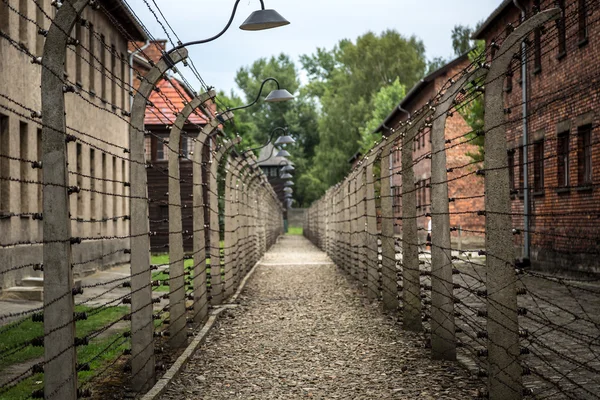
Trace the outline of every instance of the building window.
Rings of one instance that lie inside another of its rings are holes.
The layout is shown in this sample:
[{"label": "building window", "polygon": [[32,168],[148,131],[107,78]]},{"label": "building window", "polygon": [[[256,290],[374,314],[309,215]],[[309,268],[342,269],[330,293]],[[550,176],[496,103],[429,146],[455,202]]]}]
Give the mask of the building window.
[{"label": "building window", "polygon": [[126,79],[127,81],[126,73],[127,69],[126,68],[126,59],[123,53],[120,54],[121,62],[121,82],[122,86],[121,95],[121,108],[122,110],[126,110],[126,100],[128,97],[128,91],[126,87]]},{"label": "building window", "polygon": [[105,36],[101,34],[100,39],[100,61],[101,83],[101,100],[107,102],[107,91],[106,76],[107,72],[106,63],[106,51]]},{"label": "building window", "polygon": [[514,71],[513,73],[512,59],[510,63],[506,73],[506,82],[505,91],[508,93],[512,92],[513,86],[513,79]]},{"label": "building window", "polygon": [[[38,27],[43,28],[45,25],[44,15],[42,11],[43,9],[43,2],[36,2],[36,23]],[[38,56],[42,56],[45,39],[44,35],[36,34],[36,52]],[[0,6],[0,14],[3,12]]]},{"label": "building window", "polygon": [[[42,129],[37,129],[36,146],[36,152],[37,160],[41,162],[43,157]],[[37,185],[38,212],[42,213],[43,209],[43,185]],[[43,179],[42,170],[41,168],[37,168],[37,178],[38,182],[42,182]]]},{"label": "building window", "polygon": [[[28,48],[28,42],[27,44],[28,39],[27,34],[29,21],[25,18],[19,16],[19,40]],[[28,0],[19,0],[19,14],[28,17]]]},{"label": "building window", "polygon": [[526,168],[526,164],[524,158],[524,147],[522,146],[518,148],[519,156],[519,191],[522,193],[524,189],[524,169]]},{"label": "building window", "polygon": [[156,143],[157,143],[156,160],[159,161],[167,161],[168,159],[168,149],[164,142],[162,138],[157,138]]},{"label": "building window", "polygon": [[[0,114],[0,155],[6,156],[9,155],[9,117]],[[9,210],[10,193],[9,192],[10,188],[9,181],[5,180],[0,180],[0,212],[8,212]],[[4,157],[0,157],[0,176],[7,176],[9,168],[9,159]]]},{"label": "building window", "polygon": [[91,219],[95,219],[96,214],[97,200],[96,202],[97,193],[95,193],[96,189],[96,173],[95,162],[96,164],[95,157],[95,149],[90,149],[89,157],[90,173],[90,191],[91,189],[90,198],[90,211]]},{"label": "building window", "polygon": [[540,73],[542,69],[542,65],[541,36],[541,28],[537,27],[534,31],[534,69],[533,73],[536,74]]},{"label": "building window", "polygon": [[91,94],[95,95],[95,66],[94,68],[95,62],[95,53],[94,26],[90,22],[89,27],[88,47],[89,57],[89,86]]},{"label": "building window", "polygon": [[569,187],[569,131],[557,134],[557,164],[558,186],[560,188],[564,188]]},{"label": "building window", "polygon": [[556,22],[557,31],[558,35],[558,56],[561,57],[566,55],[566,23],[565,0],[557,0],[557,6],[561,9],[561,13],[560,17]]},{"label": "building window", "polygon": [[534,158],[533,156],[534,191],[538,193],[543,192],[544,188],[544,143],[543,139],[538,141],[534,142],[533,146]]},{"label": "building window", "polygon": [[149,137],[145,137],[144,142],[144,146],[145,160],[147,161],[151,161],[152,159],[152,146],[151,148],[152,139]]},{"label": "building window", "polygon": [[102,190],[103,194],[102,195],[102,200],[101,217],[105,220],[108,216],[108,194],[107,196],[108,190],[108,180],[107,182],[108,177],[107,164],[106,155],[103,151],[101,157],[101,168]]},{"label": "building window", "polygon": [[[20,159],[29,159],[29,139],[28,124],[20,121]],[[20,205],[22,214],[30,212],[29,205],[29,195],[28,195],[30,184],[21,182],[20,187]],[[25,180],[30,180],[29,173],[31,169],[29,164],[21,161],[20,166],[20,179]]]},{"label": "building window", "polygon": [[512,192],[515,188],[515,175],[514,171],[515,167],[515,151],[514,149],[510,149],[507,153],[507,160],[509,176],[509,188]]},{"label": "building window", "polygon": [[578,127],[578,147],[577,151],[578,157],[578,185],[583,186],[592,184],[592,157],[591,136],[592,128],[591,124]]},{"label": "building window", "polygon": [[578,27],[578,31],[579,45],[583,45],[587,42],[588,38],[587,11],[587,0],[579,0],[578,5],[578,20],[579,22]]},{"label": "building window", "polygon": [[[75,51],[76,75],[75,73],[76,84],[82,87],[82,57],[81,53],[83,45],[82,40],[82,28],[80,23],[77,23],[75,29],[76,39],[80,44],[76,46]],[[40,36],[42,35],[37,35]]]},{"label": "building window", "polygon": [[419,181],[415,183],[416,202],[416,206],[417,210],[419,210],[421,206],[420,199],[420,181]]},{"label": "building window", "polygon": [[0,29],[6,33],[8,34],[9,32],[9,11],[8,4],[3,1],[0,1]]},{"label": "building window", "polygon": [[[126,196],[125,198],[126,193],[126,189],[124,185],[122,189],[122,193],[125,197],[121,197],[122,211],[122,215],[127,215],[128,208],[127,207],[129,201]],[[127,175],[126,164],[125,160],[121,160],[121,171],[122,179],[121,177],[122,182],[128,182]]]},{"label": "building window", "polygon": [[111,66],[110,64],[111,72],[111,105],[116,108],[117,100],[117,87],[116,64],[116,47],[113,43],[111,46]]},{"label": "building window", "polygon": [[[76,173],[77,185],[80,189],[83,185],[82,168],[82,147],[81,143],[76,143]],[[83,192],[80,191],[77,195],[77,213],[78,217],[83,217]]]},{"label": "building window", "polygon": [[[118,193],[117,178],[118,180],[117,173],[117,160],[115,156],[112,156],[112,178],[113,182],[112,193],[115,195]],[[112,201],[112,216],[115,217],[118,215],[117,202],[117,197],[118,196],[113,196]]]}]

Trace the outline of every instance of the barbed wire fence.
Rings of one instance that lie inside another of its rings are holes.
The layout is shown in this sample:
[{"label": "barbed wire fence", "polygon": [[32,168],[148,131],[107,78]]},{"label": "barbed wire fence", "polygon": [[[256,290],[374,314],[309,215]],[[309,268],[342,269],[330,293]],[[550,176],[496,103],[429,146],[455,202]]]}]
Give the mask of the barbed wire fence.
[{"label": "barbed wire fence", "polygon": [[[530,260],[519,258],[524,240],[523,177],[515,171],[516,167],[533,169],[533,195],[559,196],[564,192],[589,194],[581,209],[556,200],[554,208],[533,207],[529,213],[532,242],[542,256],[591,257],[600,253],[597,197],[590,196],[598,184],[591,180],[572,179],[566,186],[548,172],[545,180],[539,181],[540,172],[552,170],[549,165],[560,164],[559,158],[581,159],[582,145],[576,142],[556,151],[540,151],[539,138],[519,144],[517,139],[523,116],[523,102],[508,95],[521,54],[520,43],[526,37],[540,37],[542,51],[536,55],[536,46],[527,46],[526,61],[555,56],[559,49],[561,29],[566,33],[566,52],[577,51],[578,8],[571,1],[564,10],[559,24],[549,23],[562,15],[550,0],[523,22],[513,21],[479,58],[460,68],[424,106],[390,129],[390,134],[368,152],[343,181],[328,190],[305,214],[304,234],[331,257],[336,264],[363,284],[367,298],[381,301],[384,309],[397,314],[405,330],[422,332],[433,359],[458,360],[484,380],[479,397],[495,399],[520,399],[527,395],[539,399],[596,399],[600,397],[600,322],[598,318],[600,286],[595,275],[561,275],[532,268]],[[597,69],[590,68],[577,74],[569,74],[563,85],[530,98],[526,116],[531,117],[559,113],[564,120],[572,120],[575,127],[587,124],[597,127],[597,115],[582,121],[576,106],[588,98],[597,99],[600,79]],[[473,132],[459,115],[462,109],[483,95],[485,119],[484,129]],[[547,130],[541,145],[548,149],[560,149],[561,134]],[[597,31],[598,3],[588,2],[588,28]],[[484,137],[484,158],[481,162],[468,156],[477,152],[476,140]],[[600,144],[596,135],[585,147],[596,150]],[[531,156],[524,160],[522,147],[530,148]]]},{"label": "barbed wire fence", "polygon": [[[140,83],[138,88],[127,77],[127,58],[115,46],[108,45],[90,20],[104,19],[145,57],[152,61],[127,30],[102,3],[87,0],[54,2],[27,0],[28,9],[7,0],[0,0],[3,15],[11,24],[1,25],[0,38],[11,57],[27,57],[41,75],[41,102],[33,95],[28,103],[10,91],[0,94],[2,133],[0,140],[0,171],[1,223],[22,229],[5,229],[0,233],[0,252],[12,251],[13,256],[1,257],[0,276],[3,282],[15,282],[26,276],[43,276],[43,306],[12,313],[0,313],[0,332],[17,338],[0,346],[0,364],[3,368],[39,353],[33,349],[43,347],[43,360],[0,382],[0,397],[24,389],[32,398],[69,399],[91,396],[91,388],[116,370],[124,372],[133,394],[143,393],[152,386],[170,358],[166,348],[181,349],[208,318],[209,309],[226,303],[250,269],[283,232],[282,205],[252,155],[236,150],[239,139],[227,140],[220,126],[233,118],[199,74],[184,48],[155,63],[147,74],[136,76]],[[181,110],[158,88],[159,81],[176,79],[170,74],[178,74],[187,87],[191,87],[177,68],[178,63],[191,68],[205,91],[192,98],[172,84],[185,107]],[[128,275],[89,283],[74,280],[74,276],[124,263],[132,266]],[[161,142],[169,156],[167,169],[148,161],[143,139],[149,136]],[[169,209],[168,230],[152,232],[148,209],[150,204],[161,204]],[[154,170],[168,178],[168,193],[149,196],[147,171]],[[150,253],[166,250],[151,248],[150,236],[168,235],[168,262],[152,263]],[[168,139],[144,128],[144,115],[149,111],[170,127]],[[181,187],[192,184],[192,214],[181,214],[188,202],[182,201]],[[84,122],[96,113],[106,120],[106,128],[95,132]],[[199,134],[184,131],[193,113],[206,121],[205,125],[193,124]],[[34,337],[21,330],[33,322],[44,326]],[[34,29],[38,35],[31,49],[21,33]],[[150,99],[153,93],[159,95],[168,108],[155,108]],[[192,164],[192,176],[181,176],[180,162]],[[194,152],[182,152],[182,137],[194,143]],[[91,81],[84,85],[80,63],[88,69]],[[193,231],[183,229],[184,218],[193,219]],[[111,129],[122,135],[129,128],[129,139],[106,133]],[[183,251],[186,241],[193,241],[193,253]],[[22,132],[17,139],[6,132],[18,132]],[[89,40],[83,44],[84,31]],[[35,136],[28,125],[35,126]],[[130,107],[130,94],[135,97]]]}]

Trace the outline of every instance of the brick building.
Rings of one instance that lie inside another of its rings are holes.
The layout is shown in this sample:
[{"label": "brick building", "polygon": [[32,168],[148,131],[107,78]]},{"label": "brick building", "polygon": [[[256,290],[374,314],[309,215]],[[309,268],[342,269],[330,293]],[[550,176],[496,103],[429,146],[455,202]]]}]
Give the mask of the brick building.
[{"label": "brick building", "polygon": [[[148,183],[148,193],[152,201],[149,205],[150,231],[157,233],[151,237],[151,248],[154,253],[168,252],[168,186],[169,182],[168,171],[168,158],[177,155],[167,146],[171,127],[178,114],[195,95],[189,87],[174,77],[168,75],[156,84],[157,89],[151,93],[145,116],[145,129],[148,133],[145,139],[146,158],[152,167],[147,169]],[[193,243],[191,239],[193,230],[193,200],[192,167],[200,168],[191,161],[196,137],[208,120],[199,109],[191,114],[182,129],[180,153],[180,166],[182,213],[183,230],[190,233],[184,235],[184,251],[192,251]],[[150,60],[154,63],[158,62],[166,48],[166,40],[151,41],[146,47],[143,43],[130,43],[129,47],[134,57],[133,68],[137,75],[136,84],[139,85],[141,79],[151,68]],[[214,103],[209,106],[214,112]]]},{"label": "brick building", "polygon": [[[600,175],[599,86],[600,48],[596,40],[600,38],[599,5],[595,0],[521,0],[528,18],[539,10],[560,6],[562,10],[560,19],[532,32],[528,40],[527,56],[526,91],[528,112],[523,119],[522,103],[523,89],[520,56],[516,56],[505,79],[505,108],[511,112],[507,116],[508,161],[511,176],[513,220],[514,227],[530,233],[530,257],[537,268],[565,272],[600,272],[597,255],[600,251],[600,193],[597,186]],[[475,34],[474,38],[484,40],[488,46],[495,42],[499,45],[519,22],[520,11],[513,2],[507,0],[502,2]],[[530,209],[529,228],[524,227],[525,165],[528,166],[528,188]],[[516,236],[516,251],[519,255],[524,252],[524,234]],[[527,129],[528,139],[524,140],[524,125]],[[493,58],[493,48],[487,56]]]},{"label": "brick building", "polygon": [[[453,248],[482,248],[485,237],[480,233],[484,231],[484,218],[471,213],[462,213],[466,211],[479,210],[484,208],[482,195],[484,183],[481,177],[472,174],[452,181],[448,184],[449,198],[476,197],[468,200],[458,200],[450,203],[450,224],[458,229],[452,233]],[[459,57],[425,77],[410,90],[405,97],[376,130],[386,136],[390,134],[390,128],[409,118],[409,114],[418,110],[435,97],[448,80],[471,64],[466,54]],[[431,211],[430,179],[431,175],[431,158],[423,157],[431,152],[431,128],[426,128],[414,141],[413,158],[416,162],[414,167],[419,235],[419,242],[424,242],[426,238],[429,218],[425,215]],[[449,168],[463,166],[473,161],[467,154],[477,152],[477,146],[467,143],[447,149],[447,162]],[[456,139],[472,131],[460,113],[455,113],[446,122],[446,139]],[[401,174],[394,174],[392,184],[394,213],[397,217],[395,221],[395,234],[401,234],[401,203],[402,183]],[[393,172],[401,172],[401,150],[396,150],[390,159]],[[466,175],[464,170],[449,173],[449,179]]]},{"label": "brick building", "polygon": [[[69,185],[87,189],[70,197],[70,211],[72,218],[72,236],[86,238],[100,237],[105,239],[87,240],[73,247],[74,276],[85,274],[97,268],[126,262],[129,256],[123,251],[129,248],[129,240],[117,238],[129,235],[129,223],[122,217],[129,213],[128,190],[123,183],[129,180],[129,164],[123,149],[128,148],[128,122],[126,118],[130,105],[129,87],[128,38],[143,41],[148,39],[124,1],[106,0],[102,12],[86,8],[71,34],[81,45],[69,47],[65,67],[65,79],[76,86],[77,93],[65,94],[67,132],[78,139],[68,143]],[[42,211],[42,185],[22,183],[18,180],[42,181],[42,169],[32,169],[31,163],[18,160],[42,160],[42,130],[38,119],[29,117],[31,113],[17,104],[22,104],[33,110],[41,110],[41,95],[40,91],[41,65],[32,63],[31,57],[14,47],[6,37],[0,37],[0,122],[0,176],[14,180],[0,179],[0,273],[14,266],[42,263],[42,245],[29,243],[42,241],[42,221],[34,216]],[[38,25],[48,30],[50,22],[44,13],[52,17],[57,13],[50,0],[26,1],[9,0],[0,2],[0,30],[29,52],[41,58],[43,52],[45,36],[38,34]],[[0,274],[0,290],[18,285],[39,284],[42,273],[29,266]]]}]

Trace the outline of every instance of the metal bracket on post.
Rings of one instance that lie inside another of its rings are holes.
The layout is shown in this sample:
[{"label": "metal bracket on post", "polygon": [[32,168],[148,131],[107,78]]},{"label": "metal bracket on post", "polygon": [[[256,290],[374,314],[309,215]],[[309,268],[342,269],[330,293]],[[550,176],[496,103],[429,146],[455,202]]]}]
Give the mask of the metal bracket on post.
[{"label": "metal bracket on post", "polygon": [[[153,343],[154,326],[152,322],[153,311],[150,262],[150,247],[147,192],[147,174],[145,166],[144,129],[144,122],[147,100],[156,84],[172,66],[161,59],[148,73],[142,82],[134,98],[131,110],[131,119],[129,133],[131,166],[130,167],[130,209],[131,217],[130,224],[131,246],[131,313],[132,355],[131,359],[132,369],[132,387],[137,392],[143,392],[154,385],[155,375],[154,348]],[[183,48],[171,59],[175,64],[187,58],[187,50]]]},{"label": "metal bracket on post", "polygon": [[[168,186],[169,220],[169,255],[170,263],[169,286],[170,290],[169,297],[169,311],[170,315],[169,334],[170,345],[175,348],[182,347],[187,343],[186,320],[186,295],[182,217],[180,185],[180,157],[171,154],[168,163],[168,173],[169,181]],[[216,96],[216,92],[212,90],[196,97],[186,104],[177,117],[170,131],[169,138],[169,146],[179,155],[181,139],[181,132],[189,116],[200,106]]]},{"label": "metal bracket on post", "polygon": [[546,23],[559,17],[561,10],[554,8],[539,13],[524,22],[505,39],[492,62],[485,81],[485,197],[486,219],[486,251],[488,255],[486,259],[488,303],[487,309],[489,398],[493,400],[518,400],[522,398],[522,370],[519,360],[520,348],[519,343],[517,301],[514,266],[512,262],[514,255],[511,228],[512,224],[507,151],[507,145],[504,106],[503,76],[506,72],[520,41],[524,40],[530,32]]},{"label": "metal bracket on post", "polygon": [[432,287],[431,294],[432,301],[431,314],[431,333],[432,355],[433,359],[450,360],[456,360],[456,338],[454,312],[453,289],[450,225],[449,203],[445,133],[447,114],[454,106],[454,100],[467,83],[485,76],[486,70],[480,68],[464,75],[447,90],[436,105],[433,114],[433,124],[431,132],[432,153],[431,168],[431,213],[432,217],[431,246],[431,283]]}]

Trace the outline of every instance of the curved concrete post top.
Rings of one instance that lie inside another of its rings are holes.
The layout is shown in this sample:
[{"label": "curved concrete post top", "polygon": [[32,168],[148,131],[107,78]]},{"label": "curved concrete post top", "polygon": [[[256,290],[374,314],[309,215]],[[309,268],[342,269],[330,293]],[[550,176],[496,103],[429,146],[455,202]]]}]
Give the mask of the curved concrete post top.
[{"label": "curved concrete post top", "polygon": [[493,84],[502,87],[503,83],[502,77],[505,73],[513,57],[513,49],[531,32],[536,28],[548,22],[556,19],[560,17],[561,10],[558,8],[552,8],[538,13],[522,23],[506,38],[496,53],[496,56],[492,62],[485,82],[486,86]]},{"label": "curved concrete post top", "polygon": [[189,102],[185,106],[179,113],[171,129],[171,133],[175,130],[181,131],[186,122],[188,118],[196,109],[209,100],[214,98],[216,96],[216,92],[214,90],[210,90],[199,95],[195,97]]},{"label": "curved concrete post top", "polygon": [[218,146],[215,153],[215,159],[217,163],[219,163],[224,155],[230,151],[232,147],[240,143],[242,138],[238,136],[232,140],[226,141]]},{"label": "curved concrete post top", "polygon": [[477,69],[467,72],[456,81],[452,83],[450,87],[442,94],[439,100],[435,105],[435,110],[433,113],[433,125],[442,124],[441,127],[445,126],[448,111],[454,106],[454,101],[463,88],[470,82],[476,81],[487,76],[488,70],[485,68],[477,68]]}]

